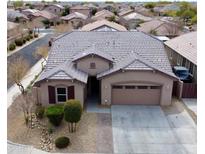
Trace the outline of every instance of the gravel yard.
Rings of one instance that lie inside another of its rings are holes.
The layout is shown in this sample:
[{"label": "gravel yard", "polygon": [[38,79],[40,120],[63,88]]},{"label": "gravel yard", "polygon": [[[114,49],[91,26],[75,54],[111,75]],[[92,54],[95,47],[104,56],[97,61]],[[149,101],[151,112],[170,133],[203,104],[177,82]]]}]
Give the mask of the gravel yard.
[{"label": "gravel yard", "polygon": [[[54,129],[54,131],[51,135],[51,143],[53,143],[56,138],[60,136],[66,136],[70,138],[71,144],[67,148],[62,150],[58,149],[52,144],[53,148],[50,152],[63,152],[86,153],[113,153],[112,127],[111,126],[111,115],[103,113],[88,113],[84,112],[80,121],[77,127],[77,131],[74,133],[69,133],[67,123],[63,121],[60,127]],[[23,113],[20,109],[16,103],[13,103],[8,110],[7,115],[8,120],[7,127],[8,133],[7,135],[9,140],[16,143],[32,145],[37,148],[41,148],[40,140],[41,136],[41,130],[35,127],[34,129],[28,129],[25,124],[24,121]],[[40,122],[48,125],[47,117]]]}]

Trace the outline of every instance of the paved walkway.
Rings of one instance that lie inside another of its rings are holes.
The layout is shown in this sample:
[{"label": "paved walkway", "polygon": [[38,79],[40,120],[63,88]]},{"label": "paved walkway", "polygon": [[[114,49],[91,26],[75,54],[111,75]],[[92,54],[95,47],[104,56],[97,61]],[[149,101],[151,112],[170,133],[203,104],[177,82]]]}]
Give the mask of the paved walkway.
[{"label": "paved walkway", "polygon": [[[26,88],[35,77],[35,75],[39,74],[41,72],[42,68],[41,64],[43,60],[42,58],[41,60],[40,60],[30,69],[26,75],[22,80],[22,83],[25,88]],[[15,83],[14,85],[10,87],[7,91],[7,109],[10,106],[15,98],[16,97],[20,94],[20,91],[17,85]]]},{"label": "paved walkway", "polygon": [[197,99],[190,99],[186,98],[185,100],[185,98],[183,99],[182,100],[187,107],[197,115]]}]

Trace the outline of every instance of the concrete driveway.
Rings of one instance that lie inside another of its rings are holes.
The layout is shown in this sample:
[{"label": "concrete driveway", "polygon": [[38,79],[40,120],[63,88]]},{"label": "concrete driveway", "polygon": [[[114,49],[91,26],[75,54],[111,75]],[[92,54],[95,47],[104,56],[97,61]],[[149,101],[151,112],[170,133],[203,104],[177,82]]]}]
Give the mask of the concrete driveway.
[{"label": "concrete driveway", "polygon": [[143,106],[113,105],[111,109],[112,117],[113,140],[114,150],[115,153],[131,153],[162,154],[160,153],[167,154],[196,154],[196,126],[192,119],[189,116],[186,111],[182,110],[182,111],[175,110],[175,108],[166,108],[162,110],[160,106]]}]

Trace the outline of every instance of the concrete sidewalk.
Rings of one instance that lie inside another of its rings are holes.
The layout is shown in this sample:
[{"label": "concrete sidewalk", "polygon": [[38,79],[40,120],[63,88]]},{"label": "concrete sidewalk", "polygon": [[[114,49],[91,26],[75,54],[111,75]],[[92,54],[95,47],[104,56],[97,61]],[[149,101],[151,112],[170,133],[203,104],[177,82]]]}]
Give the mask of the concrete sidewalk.
[{"label": "concrete sidewalk", "polygon": [[[22,83],[25,88],[26,88],[35,77],[35,75],[39,74],[41,72],[42,68],[41,64],[43,61],[43,59],[42,59],[38,61],[28,72],[26,76],[22,79]],[[11,105],[13,101],[20,93],[20,91],[17,85],[15,83],[12,87],[7,90],[7,108]]]},{"label": "concrete sidewalk", "polygon": [[188,98],[184,99],[186,98],[182,99],[182,100],[187,107],[197,115],[197,99],[192,99]]}]

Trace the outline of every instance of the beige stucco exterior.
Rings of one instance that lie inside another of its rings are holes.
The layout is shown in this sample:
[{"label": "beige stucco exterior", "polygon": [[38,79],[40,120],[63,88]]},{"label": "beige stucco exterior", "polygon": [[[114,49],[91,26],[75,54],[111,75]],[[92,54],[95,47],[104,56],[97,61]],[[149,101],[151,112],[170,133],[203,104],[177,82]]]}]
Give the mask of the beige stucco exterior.
[{"label": "beige stucco exterior", "polygon": [[56,87],[59,86],[63,86],[67,87],[70,86],[74,86],[75,99],[79,100],[81,103],[83,107],[84,103],[84,96],[85,84],[75,81],[73,82],[69,80],[59,80],[61,81],[57,80],[56,81],[54,80],[50,80],[47,82],[42,82],[38,88],[38,99],[41,104],[42,102],[42,105],[49,105],[48,87],[48,86],[52,86]]},{"label": "beige stucco exterior", "polygon": [[45,10],[57,15],[61,15],[61,14],[63,11],[64,10],[56,6],[51,5],[47,7],[43,10]]},{"label": "beige stucco exterior", "polygon": [[[172,92],[173,83],[173,79],[169,77],[168,76],[158,72],[148,71],[127,71],[123,72],[120,72],[114,73],[106,77],[102,78],[101,83],[101,104],[107,105],[111,105],[112,103],[112,85],[123,83],[150,84],[152,84],[150,83],[160,85],[162,86],[161,90],[160,105],[169,105],[171,104]],[[147,97],[146,93],[143,97]],[[125,96],[120,96],[123,97]]]},{"label": "beige stucco exterior", "polygon": [[[81,70],[88,73],[90,76],[94,76],[101,72],[102,72],[109,69],[110,67],[110,65],[108,61],[99,57],[95,56],[89,56],[85,57],[81,59],[76,62],[77,66],[77,69]],[[91,69],[90,67],[90,63],[95,63],[96,67],[95,69]]]}]

